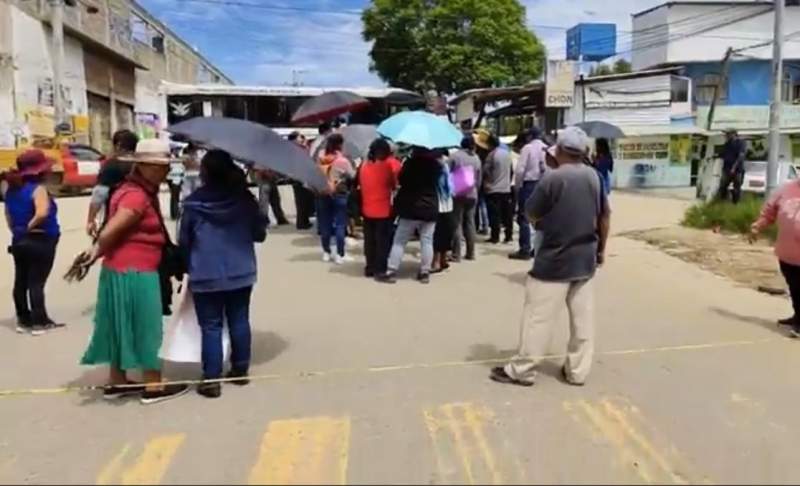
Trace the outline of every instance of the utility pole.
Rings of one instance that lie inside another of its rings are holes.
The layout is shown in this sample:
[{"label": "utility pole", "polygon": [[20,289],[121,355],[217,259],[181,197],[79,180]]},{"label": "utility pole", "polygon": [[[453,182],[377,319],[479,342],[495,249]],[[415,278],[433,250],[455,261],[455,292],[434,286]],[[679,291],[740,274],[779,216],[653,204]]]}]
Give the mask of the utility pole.
[{"label": "utility pole", "polygon": [[64,9],[64,0],[50,0],[51,12],[52,41],[53,61],[53,97],[55,125],[57,127],[65,121],[65,106],[62,88],[64,77],[64,31],[63,27]]},{"label": "utility pole", "polygon": [[769,126],[769,154],[767,168],[766,195],[770,196],[777,186],[778,166],[779,162],[782,97],[783,67],[783,18],[785,7],[785,0],[774,0],[774,32],[772,69],[773,83],[771,95]]}]

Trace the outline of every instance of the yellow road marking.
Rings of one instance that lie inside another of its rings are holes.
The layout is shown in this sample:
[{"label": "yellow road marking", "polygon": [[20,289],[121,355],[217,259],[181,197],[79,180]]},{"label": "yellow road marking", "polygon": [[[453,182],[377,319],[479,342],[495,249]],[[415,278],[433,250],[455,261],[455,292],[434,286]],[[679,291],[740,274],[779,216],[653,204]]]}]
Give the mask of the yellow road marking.
[{"label": "yellow road marking", "polygon": [[669,444],[661,448],[652,438],[653,434],[648,432],[649,426],[636,408],[623,400],[612,400],[607,398],[591,404],[588,400],[579,400],[575,402],[564,402],[564,408],[579,422],[588,422],[601,438],[612,444],[617,451],[623,464],[629,467],[646,483],[659,483],[688,484],[692,482],[701,482],[710,483],[707,478],[690,475],[690,469],[675,447]]},{"label": "yellow road marking", "polygon": [[350,436],[350,418],[319,417],[315,418],[274,421],[270,423],[261,443],[257,461],[250,473],[249,484],[346,484]]},{"label": "yellow road marking", "polygon": [[132,465],[126,466],[126,460],[131,450],[131,445],[126,445],[102,470],[96,480],[97,484],[148,485],[156,485],[160,483],[175,455],[186,439],[186,434],[174,434],[157,437],[147,442],[141,453]]},{"label": "yellow road marking", "polygon": [[[489,426],[494,414],[487,408],[470,403],[456,403],[442,405],[434,409],[423,409],[423,417],[433,446],[438,472],[438,482],[444,483],[489,484],[502,484],[510,482],[525,482],[520,463],[510,459],[513,455],[507,442],[499,438],[493,438],[497,431]],[[498,456],[504,460],[500,461],[491,446],[492,442],[500,442],[504,448],[503,453]]]},{"label": "yellow road marking", "polygon": [[123,462],[131,447],[130,444],[126,444],[121,450],[101,471],[96,480],[96,485],[108,485],[115,484],[118,482],[116,478],[123,465]]}]

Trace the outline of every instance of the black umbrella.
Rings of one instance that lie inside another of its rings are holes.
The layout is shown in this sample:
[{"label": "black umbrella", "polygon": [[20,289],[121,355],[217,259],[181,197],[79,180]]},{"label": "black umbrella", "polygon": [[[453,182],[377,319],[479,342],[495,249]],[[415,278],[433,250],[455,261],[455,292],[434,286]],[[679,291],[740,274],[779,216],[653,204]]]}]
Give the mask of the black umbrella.
[{"label": "black umbrella", "polygon": [[214,117],[198,117],[168,127],[169,132],[208,148],[214,148],[228,151],[233,158],[257,168],[269,169],[304,183],[310,187],[321,191],[327,189],[326,178],[307,152],[297,145],[284,139],[277,133],[265,126],[251,122],[238,119]]},{"label": "black umbrella", "polygon": [[294,114],[291,121],[293,124],[325,121],[339,115],[367,107],[371,103],[367,99],[355,93],[348,91],[331,91],[307,100],[300,106]]},{"label": "black umbrella", "polygon": [[591,138],[597,139],[598,138],[615,139],[624,138],[625,136],[623,131],[615,125],[601,121],[592,121],[575,124],[575,126],[580,128]]}]

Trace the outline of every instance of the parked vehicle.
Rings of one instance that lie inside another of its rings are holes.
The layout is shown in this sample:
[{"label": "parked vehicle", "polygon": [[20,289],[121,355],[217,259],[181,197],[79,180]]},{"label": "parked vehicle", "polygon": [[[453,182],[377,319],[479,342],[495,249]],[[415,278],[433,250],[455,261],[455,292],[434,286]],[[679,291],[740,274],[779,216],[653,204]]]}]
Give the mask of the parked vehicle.
[{"label": "parked vehicle", "polygon": [[[764,194],[766,190],[767,161],[749,161],[745,163],[745,174],[742,189],[745,192],[749,192],[759,194]],[[796,168],[791,163],[779,163],[778,170],[778,184],[780,185],[790,180],[797,179],[798,175]]]},{"label": "parked vehicle", "polygon": [[[49,157],[55,161],[53,168],[53,175],[49,182],[50,187],[57,192],[66,193],[75,193],[92,187],[96,184],[98,172],[107,159],[101,152],[89,146],[75,143],[64,142],[57,148],[39,146],[45,153]],[[8,170],[15,166],[16,157],[29,147],[16,149],[0,150],[0,172]]]}]

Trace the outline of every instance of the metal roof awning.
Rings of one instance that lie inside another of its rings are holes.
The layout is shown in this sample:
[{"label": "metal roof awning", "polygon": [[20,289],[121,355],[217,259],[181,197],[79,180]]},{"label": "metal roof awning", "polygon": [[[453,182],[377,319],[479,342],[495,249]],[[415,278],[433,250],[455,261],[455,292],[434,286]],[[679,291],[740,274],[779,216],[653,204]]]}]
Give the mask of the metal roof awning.
[{"label": "metal roof awning", "polygon": [[448,102],[451,105],[456,105],[463,100],[468,98],[472,98],[473,102],[478,105],[535,96],[544,96],[545,84],[540,82],[527,85],[498,88],[487,88],[468,90],[458,95]]},{"label": "metal roof awning", "polygon": [[669,135],[708,135],[710,133],[699,127],[692,125],[683,126],[659,125],[619,125],[619,127],[624,133],[626,137],[646,136]]}]

